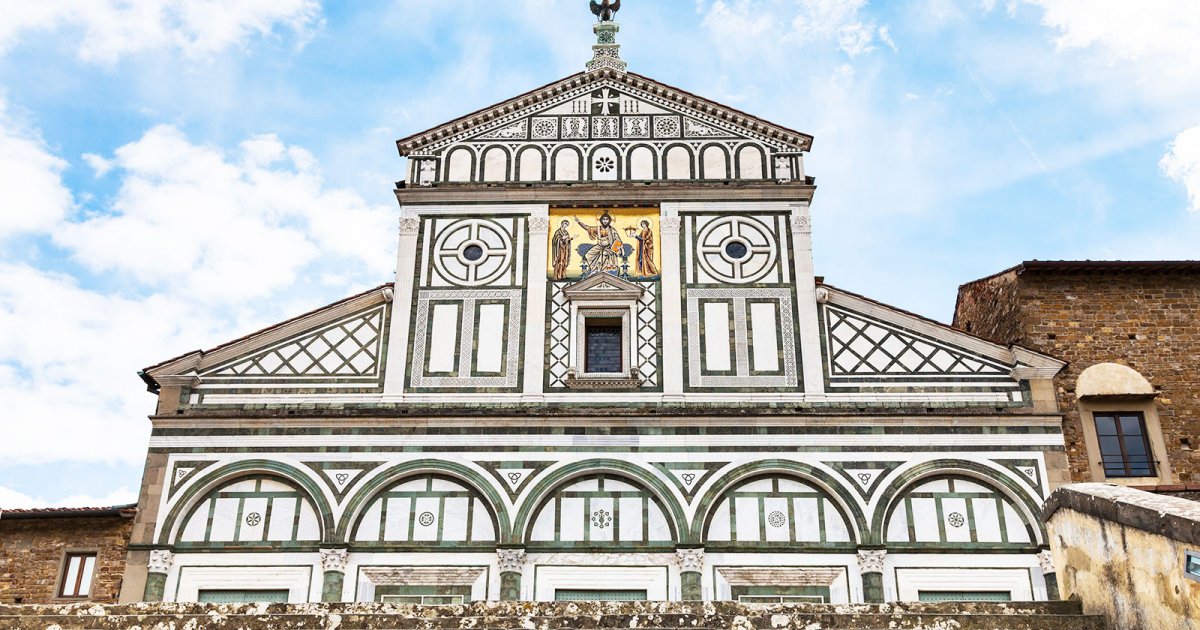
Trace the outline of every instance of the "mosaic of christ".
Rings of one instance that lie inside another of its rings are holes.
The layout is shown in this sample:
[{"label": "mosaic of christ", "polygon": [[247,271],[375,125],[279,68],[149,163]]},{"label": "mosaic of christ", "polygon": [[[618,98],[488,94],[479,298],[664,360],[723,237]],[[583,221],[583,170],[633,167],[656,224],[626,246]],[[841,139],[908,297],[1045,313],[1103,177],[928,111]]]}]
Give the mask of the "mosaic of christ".
[{"label": "mosaic of christ", "polygon": [[642,280],[657,279],[660,274],[660,260],[658,250],[659,215],[656,209],[623,208],[595,211],[562,208],[552,210],[548,249],[548,277],[555,281],[581,279],[596,273],[608,273],[630,280]]}]

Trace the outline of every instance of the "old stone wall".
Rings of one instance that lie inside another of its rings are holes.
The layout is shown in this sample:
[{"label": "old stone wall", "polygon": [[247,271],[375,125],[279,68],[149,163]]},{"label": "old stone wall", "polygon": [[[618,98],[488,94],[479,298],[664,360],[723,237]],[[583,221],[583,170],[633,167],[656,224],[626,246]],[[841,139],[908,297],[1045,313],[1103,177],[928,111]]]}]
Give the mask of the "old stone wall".
[{"label": "old stone wall", "polygon": [[1168,628],[1184,630],[1200,630],[1200,582],[1184,577],[1185,551],[1200,548],[1200,504],[1181,498],[1160,495],[1114,485],[1089,483],[1071,485],[1058,489],[1048,500],[1044,511],[1062,597],[1079,597],[1085,613],[1104,615],[1112,628]]},{"label": "old stone wall", "polygon": [[1075,392],[1077,378],[1084,369],[1101,362],[1122,363],[1138,371],[1162,392],[1155,402],[1166,447],[1166,455],[1178,483],[1200,483],[1200,383],[1195,377],[1200,361],[1200,273],[1065,272],[1040,270],[1015,276],[1012,272],[962,287],[955,317],[955,326],[1004,344],[1014,343],[1070,362],[1055,380],[1060,411],[1064,413],[1064,434],[1072,480],[1092,481]]},{"label": "old stone wall", "polygon": [[[0,603],[34,604],[85,600],[106,603],[116,602],[121,586],[132,519],[120,516],[55,518],[11,519],[0,516]],[[96,570],[89,598],[62,599],[57,597],[60,574],[67,551],[97,551]]]}]

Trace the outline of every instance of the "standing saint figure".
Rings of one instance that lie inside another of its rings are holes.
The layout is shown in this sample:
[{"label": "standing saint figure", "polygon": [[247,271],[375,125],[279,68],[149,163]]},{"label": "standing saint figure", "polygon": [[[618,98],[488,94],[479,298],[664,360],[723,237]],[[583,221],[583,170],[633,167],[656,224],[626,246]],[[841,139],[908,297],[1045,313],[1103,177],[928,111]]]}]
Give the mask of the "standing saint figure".
[{"label": "standing saint figure", "polygon": [[644,277],[656,276],[660,273],[654,262],[655,254],[655,247],[654,236],[648,220],[642,220],[640,224],[641,229],[636,237],[638,244],[636,254],[636,267],[637,275]]},{"label": "standing saint figure", "polygon": [[599,219],[599,226],[588,226],[575,217],[576,223],[588,232],[589,237],[594,241],[594,245],[583,256],[589,267],[589,273],[613,271],[619,270],[619,257],[618,252],[624,246],[617,231],[612,225],[612,218],[606,211]]},{"label": "standing saint figure", "polygon": [[570,263],[571,251],[571,243],[573,239],[569,231],[569,221],[564,219],[552,237],[552,245],[551,249],[552,255],[553,280],[563,280],[566,276],[567,269]]}]

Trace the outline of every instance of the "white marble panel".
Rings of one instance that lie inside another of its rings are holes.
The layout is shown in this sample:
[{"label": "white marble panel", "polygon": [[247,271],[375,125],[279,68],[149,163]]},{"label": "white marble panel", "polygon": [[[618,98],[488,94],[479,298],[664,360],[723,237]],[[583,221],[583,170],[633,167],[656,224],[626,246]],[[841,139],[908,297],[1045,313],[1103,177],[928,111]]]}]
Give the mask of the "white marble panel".
[{"label": "white marble panel", "polygon": [[442,539],[446,541],[465,541],[467,537],[467,531],[468,509],[471,501],[470,497],[446,497],[445,502],[445,509],[442,518]]},{"label": "white marble panel", "polygon": [[776,323],[776,304],[771,302],[756,302],[749,305],[752,335],[753,369],[757,371],[777,371],[779,367],[779,348],[778,333]]},{"label": "white marble panel", "polygon": [[456,349],[460,319],[459,314],[460,305],[456,304],[435,304],[431,310],[431,320],[428,365],[428,372],[451,372],[455,370]]},{"label": "white marble panel", "polygon": [[705,368],[710,371],[726,371],[731,369],[731,350],[729,330],[731,326],[729,308],[729,304],[724,302],[708,302],[703,305],[704,318]]},{"label": "white marble panel", "polygon": [[758,499],[753,497],[734,497],[736,512],[736,525],[737,537],[739,541],[752,541],[761,539],[759,528],[759,514]]},{"label": "white marble panel", "polygon": [[502,371],[503,349],[505,341],[506,321],[506,304],[484,304],[479,307],[479,318],[478,322],[476,368],[477,372],[491,372],[498,373]]},{"label": "white marble panel", "polygon": [[409,541],[409,522],[412,510],[410,497],[396,497],[386,499],[387,511],[384,526],[384,540],[391,541]]}]

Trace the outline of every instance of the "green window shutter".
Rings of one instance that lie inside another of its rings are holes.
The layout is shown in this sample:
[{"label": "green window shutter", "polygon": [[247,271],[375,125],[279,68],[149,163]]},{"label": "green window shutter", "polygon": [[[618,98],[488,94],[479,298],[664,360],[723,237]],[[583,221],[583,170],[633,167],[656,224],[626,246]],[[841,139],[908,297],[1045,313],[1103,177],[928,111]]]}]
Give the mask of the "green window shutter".
[{"label": "green window shutter", "polygon": [[647,590],[591,590],[557,589],[555,595],[555,601],[647,601]]},{"label": "green window shutter", "polygon": [[919,601],[924,602],[969,601],[1012,601],[1011,592],[1007,591],[927,591],[921,590],[918,594]]},{"label": "green window shutter", "polygon": [[203,603],[288,603],[289,590],[201,590],[198,594],[198,602]]}]

